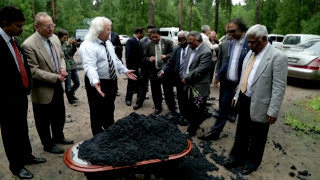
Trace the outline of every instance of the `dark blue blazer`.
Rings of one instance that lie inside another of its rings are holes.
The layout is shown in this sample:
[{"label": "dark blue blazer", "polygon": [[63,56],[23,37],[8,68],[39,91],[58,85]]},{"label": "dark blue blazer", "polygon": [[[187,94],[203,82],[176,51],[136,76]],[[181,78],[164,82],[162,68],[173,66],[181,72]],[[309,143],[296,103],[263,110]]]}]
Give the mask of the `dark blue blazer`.
[{"label": "dark blue blazer", "polygon": [[[24,64],[28,77],[29,83],[29,87],[25,88],[23,84],[21,75],[13,56],[10,50],[2,36],[0,34],[0,51],[1,57],[0,55],[1,66],[0,77],[2,77],[2,86],[0,89],[0,99],[2,105],[11,104],[19,104],[25,101],[27,96],[30,92],[31,88],[31,75],[28,63],[27,62],[26,58],[24,58]],[[20,48],[19,44],[16,39],[15,42],[20,52],[22,52]],[[23,54],[21,53],[21,54],[23,58]]]},{"label": "dark blue blazer", "polygon": [[174,77],[173,82],[176,84],[181,82],[181,79],[179,74],[180,70],[180,66],[181,50],[182,48],[179,46],[173,50],[172,56],[168,59],[167,63],[163,66],[162,70],[165,72],[165,76],[168,77]]},{"label": "dark blue blazer", "polygon": [[141,68],[143,61],[143,50],[141,45],[137,39],[133,36],[127,42],[125,47],[126,49],[126,64],[128,69],[132,69],[136,70],[139,68]]},{"label": "dark blue blazer", "polygon": [[[220,70],[217,76],[218,80],[221,81],[227,80],[227,71],[229,67],[229,61],[230,61],[232,57],[232,53],[236,42],[236,40],[232,40],[232,41],[229,48],[229,54],[226,60],[220,69]],[[239,58],[238,65],[238,82],[240,82],[240,80],[242,68],[243,61],[246,55],[250,50],[250,49],[248,46],[248,37],[246,36],[243,44]]]}]

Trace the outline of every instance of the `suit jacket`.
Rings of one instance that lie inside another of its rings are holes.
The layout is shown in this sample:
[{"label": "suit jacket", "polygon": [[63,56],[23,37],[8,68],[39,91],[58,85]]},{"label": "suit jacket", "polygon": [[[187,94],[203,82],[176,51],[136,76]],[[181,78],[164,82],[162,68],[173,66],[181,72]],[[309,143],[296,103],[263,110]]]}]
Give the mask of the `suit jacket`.
[{"label": "suit jacket", "polygon": [[117,47],[115,48],[115,52],[117,56],[119,59],[120,60],[122,61],[122,53],[123,49],[122,45],[120,41],[119,35],[117,33],[113,32],[111,32],[111,39],[110,41],[112,42],[113,46]]},{"label": "suit jacket", "polygon": [[[224,63],[221,68],[218,74],[218,80],[223,81],[223,80],[227,80],[227,73],[229,66],[229,61],[233,60],[232,59],[234,48],[235,48],[236,40],[232,40],[231,44],[230,45],[229,51],[229,55]],[[246,35],[244,41],[244,42],[240,51],[241,51],[240,54],[238,61],[238,83],[240,80],[240,76],[241,74],[243,61],[249,50],[250,50],[248,46],[248,39]]]},{"label": "suit jacket", "polygon": [[202,43],[197,51],[189,68],[189,72],[190,73],[186,74],[188,63],[189,65],[190,58],[192,51],[190,48],[188,51],[187,58],[185,64],[184,73],[184,77],[186,81],[186,85],[189,85],[197,89],[201,96],[204,97],[209,96],[210,92],[210,85],[209,74],[211,66],[212,57],[212,53],[210,49],[206,45]]},{"label": "suit jacket", "polygon": [[230,42],[227,40],[223,42],[222,42],[220,46],[217,60],[215,72],[218,73],[220,70],[222,66],[225,62],[227,59],[229,55],[229,46]]},{"label": "suit jacket", "polygon": [[143,52],[142,47],[138,40],[133,36],[127,42],[125,47],[126,49],[126,64],[128,69],[132,69],[136,70],[139,68],[141,68],[143,59]]},{"label": "suit jacket", "polygon": [[[46,49],[37,33],[35,33],[26,39],[22,45],[22,47],[31,70],[32,77],[33,83],[31,94],[32,102],[40,104],[49,104],[52,100],[54,92],[54,88],[56,87],[58,73],[55,72],[53,63],[52,63],[49,55]],[[66,66],[63,52],[61,48],[61,44],[57,36],[53,35],[50,39],[51,39],[53,45],[57,53],[58,63],[59,69],[66,69]]]},{"label": "suit jacket", "polygon": [[[150,58],[151,56],[155,56],[155,43],[152,41],[150,41],[147,45],[145,51],[145,60],[147,65],[148,73],[150,77],[157,77],[157,73],[158,73],[160,69],[156,69],[155,66],[155,62],[150,62]],[[170,40],[162,39],[162,38],[160,39],[161,43],[162,54],[166,55],[166,59],[162,60],[164,61],[164,64],[168,62],[167,61],[171,56],[171,54],[173,50],[173,46],[171,41]]]},{"label": "suit jacket", "polygon": [[[277,117],[279,112],[280,108],[284,95],[287,82],[287,71],[288,61],[286,56],[279,50],[270,45],[261,60],[257,68],[255,75],[253,79],[253,83],[251,87],[252,93],[251,97],[250,112],[250,116],[252,121],[259,122],[268,122],[267,115],[273,117]],[[243,72],[251,56],[253,51],[249,51],[243,63]],[[235,96],[236,100],[238,98],[240,91],[239,87]]]},{"label": "suit jacket", "polygon": [[174,83],[176,86],[178,82],[181,82],[181,79],[179,74],[180,72],[180,67],[181,49],[183,49],[179,46],[177,46],[173,51],[172,55],[165,65],[164,65],[162,69],[165,73],[165,76],[170,78],[174,77]]},{"label": "suit jacket", "polygon": [[[1,66],[4,68],[1,68],[0,75],[2,77],[2,83],[4,87],[0,88],[0,101],[3,106],[5,106],[9,104],[13,105],[16,104],[20,104],[24,102],[27,100],[27,96],[30,92],[31,88],[31,75],[28,63],[23,54],[21,54],[21,58],[22,57],[24,61],[24,65],[28,76],[29,83],[29,87],[24,87],[22,80],[21,74],[18,68],[14,58],[7,44],[0,34],[0,42]],[[19,44],[15,38],[15,42],[20,52],[22,52],[20,48]]]}]

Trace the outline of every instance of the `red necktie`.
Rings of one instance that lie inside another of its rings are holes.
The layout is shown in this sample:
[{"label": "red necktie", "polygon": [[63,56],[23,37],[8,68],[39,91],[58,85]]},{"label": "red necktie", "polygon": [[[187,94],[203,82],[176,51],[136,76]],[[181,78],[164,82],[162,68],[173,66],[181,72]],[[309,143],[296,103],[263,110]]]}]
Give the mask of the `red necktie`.
[{"label": "red necktie", "polygon": [[29,85],[27,73],[23,62],[21,57],[20,52],[17,47],[13,39],[10,40],[10,41],[14,50],[16,57],[18,61],[20,71],[23,83],[23,84],[27,89],[28,87],[28,83]]}]

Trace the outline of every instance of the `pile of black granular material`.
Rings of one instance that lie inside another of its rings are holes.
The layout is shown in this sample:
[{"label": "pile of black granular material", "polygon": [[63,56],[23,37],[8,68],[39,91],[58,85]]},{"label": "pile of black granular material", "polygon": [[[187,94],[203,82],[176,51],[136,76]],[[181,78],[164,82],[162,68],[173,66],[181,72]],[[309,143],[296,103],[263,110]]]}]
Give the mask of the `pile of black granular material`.
[{"label": "pile of black granular material", "polygon": [[177,126],[164,116],[155,116],[151,115],[147,116],[135,113],[131,113],[130,115],[119,120],[111,126],[104,132],[97,135],[91,139],[84,141],[79,147],[78,157],[87,161],[94,165],[110,165],[115,167],[119,166],[132,165],[143,160],[156,159],[161,159],[163,160],[168,159],[169,155],[177,154],[183,152],[188,147],[187,136],[181,133]]}]

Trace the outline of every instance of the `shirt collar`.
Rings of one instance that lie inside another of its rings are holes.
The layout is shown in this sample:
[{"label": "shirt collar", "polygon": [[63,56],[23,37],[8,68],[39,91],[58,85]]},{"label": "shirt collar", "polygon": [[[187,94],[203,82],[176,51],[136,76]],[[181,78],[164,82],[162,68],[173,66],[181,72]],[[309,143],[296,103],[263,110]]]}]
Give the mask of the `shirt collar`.
[{"label": "shirt collar", "polygon": [[198,51],[198,50],[202,45],[204,43],[202,43],[195,49],[194,50],[194,51]]},{"label": "shirt collar", "polygon": [[0,29],[0,33],[2,36],[6,43],[10,42],[11,38],[6,32],[5,33],[1,27]]},{"label": "shirt collar", "polygon": [[46,38],[41,35],[36,31],[37,36],[42,40],[45,41],[50,40],[51,42],[51,37],[47,38]]},{"label": "shirt collar", "polygon": [[258,57],[263,56],[266,51],[267,51],[270,46],[270,43],[268,43],[261,51],[257,56]]},{"label": "shirt collar", "polygon": [[132,35],[137,39],[135,40],[140,41],[136,36],[137,35]]}]

